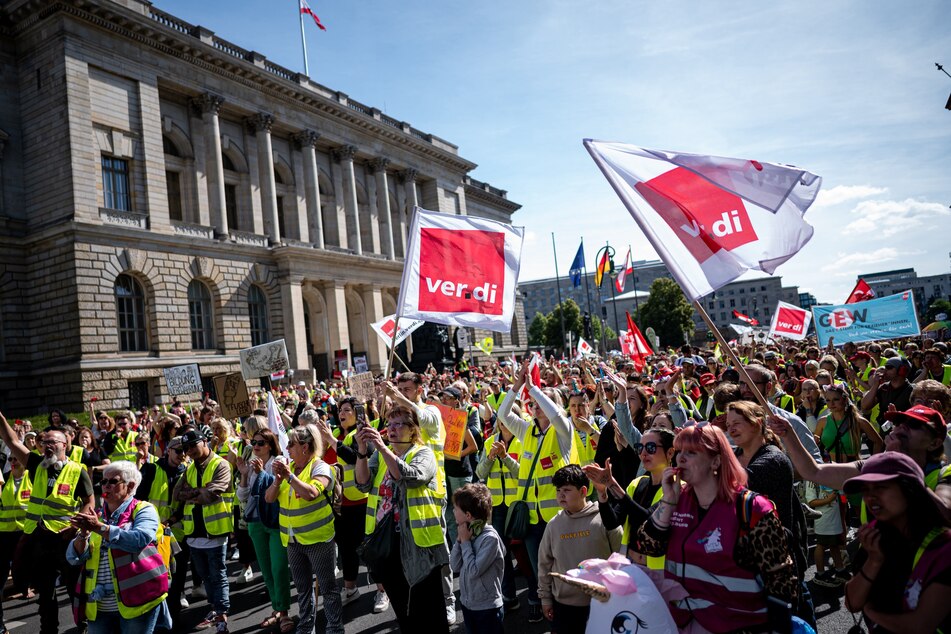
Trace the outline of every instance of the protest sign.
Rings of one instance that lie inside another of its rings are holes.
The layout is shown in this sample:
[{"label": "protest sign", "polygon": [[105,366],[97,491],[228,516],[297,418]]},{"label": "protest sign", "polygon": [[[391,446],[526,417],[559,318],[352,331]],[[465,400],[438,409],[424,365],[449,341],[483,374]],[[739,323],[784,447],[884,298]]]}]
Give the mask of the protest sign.
[{"label": "protest sign", "polygon": [[360,403],[364,403],[369,400],[373,399],[375,396],[374,382],[372,373],[368,372],[350,375],[350,394],[357,399]]},{"label": "protest sign", "polygon": [[913,292],[909,290],[895,295],[864,301],[832,306],[814,306],[812,309],[818,340],[823,343],[833,336],[835,344],[843,344],[849,342],[862,342],[920,335],[920,330],[914,304]]},{"label": "protest sign", "polygon": [[197,364],[188,364],[184,365],[166,368],[163,371],[168,391],[171,396],[177,396],[196,393],[201,393],[204,391],[202,386],[200,372]]},{"label": "protest sign", "polygon": [[223,375],[215,376],[213,380],[223,418],[233,419],[239,417],[249,416],[252,411],[248,389],[241,372],[236,372]]},{"label": "protest sign", "polygon": [[467,425],[468,413],[464,410],[451,408],[437,403],[436,406],[440,411],[446,435],[444,446],[444,455],[451,458],[459,459],[461,453]]},{"label": "protest sign", "polygon": [[770,335],[783,337],[795,340],[801,340],[805,338],[811,322],[811,313],[806,310],[784,302],[779,301],[774,314],[770,330]]},{"label": "protest sign", "polygon": [[457,347],[461,349],[469,347],[471,345],[471,341],[468,330],[464,328],[457,328],[455,332]]},{"label": "protest sign", "polygon": [[367,357],[364,353],[361,355],[353,355],[353,368],[355,372],[360,373],[366,373],[369,369]]},{"label": "protest sign", "polygon": [[264,344],[241,350],[239,356],[242,375],[246,380],[270,375],[289,368],[289,361],[284,339],[281,339]]}]

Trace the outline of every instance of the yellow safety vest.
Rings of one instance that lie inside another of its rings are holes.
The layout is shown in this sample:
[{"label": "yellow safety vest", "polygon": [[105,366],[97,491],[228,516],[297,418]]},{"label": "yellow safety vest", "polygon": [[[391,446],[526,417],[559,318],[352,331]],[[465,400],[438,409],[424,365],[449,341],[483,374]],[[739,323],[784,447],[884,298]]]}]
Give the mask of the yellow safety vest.
[{"label": "yellow safety vest", "polygon": [[[318,457],[314,456],[301,472],[300,480],[316,488],[317,494],[315,498],[309,501],[300,497],[290,485],[289,480],[285,480],[281,483],[279,491],[280,513],[279,521],[282,543],[285,547],[289,544],[290,529],[293,529],[293,536],[298,544],[307,545],[329,542],[335,537],[333,511],[324,493],[325,488],[319,481],[311,477],[312,469]],[[295,463],[291,461],[289,468],[292,474],[295,469]]]},{"label": "yellow safety vest", "polygon": [[[128,607],[122,603],[115,571],[114,555],[112,549],[107,549],[109,553],[108,562],[115,596],[120,616],[124,619],[133,619],[148,613],[163,602],[167,596],[167,592],[141,606]],[[100,557],[102,553],[102,536],[94,532],[90,534],[87,547],[90,551],[90,556],[85,563],[84,578],[84,591],[87,596],[95,590],[99,571]],[[87,601],[85,613],[87,619],[92,622],[96,619],[98,611],[98,601]],[[165,566],[150,571],[151,575],[169,574]],[[133,519],[148,503],[140,501],[132,514]],[[134,556],[139,556],[157,548],[154,542]],[[132,557],[133,555],[120,551],[121,556]],[[160,533],[163,529],[160,523],[158,530]]]},{"label": "yellow safety vest", "polygon": [[50,532],[58,532],[69,526],[69,519],[79,510],[79,502],[73,498],[82,472],[82,466],[68,459],[55,482],[49,497],[46,496],[48,478],[47,469],[41,466],[37,467],[32,485],[32,490],[23,526],[24,533],[32,534],[40,522]]},{"label": "yellow safety vest", "polygon": [[[446,542],[441,522],[442,514],[442,496],[427,484],[414,487],[406,487],[406,500],[409,511],[409,522],[415,545],[422,547],[430,547]],[[376,524],[376,511],[379,501],[379,488],[385,476],[386,468],[385,460],[379,459],[377,471],[374,477],[372,489],[368,499],[365,524],[365,535],[373,534]],[[424,446],[415,444],[402,458],[408,464]]]},{"label": "yellow safety vest", "polygon": [[15,483],[15,479],[11,476],[4,484],[0,493],[0,531],[5,533],[22,531],[24,527],[24,522],[29,501],[31,496],[32,486],[28,473],[24,472],[18,488]]},{"label": "yellow safety vest", "polygon": [[[368,493],[362,492],[356,487],[355,474],[355,465],[349,464],[342,460],[338,457],[337,463],[342,466],[343,472],[343,496],[346,500],[355,501],[362,501],[367,499]],[[348,433],[343,440],[343,444],[348,447],[353,447],[355,441],[356,429]]]},{"label": "yellow safety vest", "polygon": [[109,456],[110,462],[123,461],[121,460],[130,461],[134,463],[136,459],[137,451],[134,443],[136,434],[130,431],[127,436],[127,440],[123,440],[121,436],[117,435],[117,441],[112,453]]},{"label": "yellow safety vest", "polygon": [[500,406],[502,401],[506,395],[506,391],[501,391],[497,396],[490,392],[487,397],[486,400],[488,404],[494,412],[498,412]]},{"label": "yellow safety vest", "polygon": [[433,452],[436,460],[437,470],[435,481],[436,487],[436,494],[444,499],[447,493],[444,460],[444,447],[446,432],[441,420],[441,414],[439,414],[440,422],[438,426],[438,433],[436,437],[431,437],[425,429],[420,428],[422,440]]},{"label": "yellow safety vest", "polygon": [[[233,530],[233,514],[231,504],[225,501],[225,493],[217,502],[199,507],[203,518],[206,532],[210,536],[229,535]],[[228,466],[230,474],[230,465],[216,454],[212,454],[211,458],[203,471],[201,487],[205,487],[210,483],[219,462],[223,461]],[[184,509],[183,523],[184,535],[189,536],[194,533],[194,522],[193,515],[196,505],[192,503],[186,503]],[[186,481],[192,488],[198,488],[196,463],[192,462],[187,468],[185,475]],[[229,489],[225,492],[233,498],[233,482],[229,475]]]},{"label": "yellow safety vest", "polygon": [[[656,557],[648,556],[646,559],[648,568],[655,570],[664,570],[665,566],[665,556]],[[647,474],[636,478],[629,483],[626,492],[633,499],[638,484],[645,479],[650,479],[651,475]],[[625,520],[622,543],[627,546],[630,542],[632,529],[629,518]],[[661,500],[663,493],[662,488],[658,488],[651,502],[651,506],[655,505]]]},{"label": "yellow safety vest", "polygon": [[[148,496],[148,502],[155,506],[162,524],[167,525],[173,509],[169,500],[171,490],[167,475],[162,468],[156,465],[155,473]],[[184,539],[184,530],[181,520],[175,524],[169,527],[176,540],[180,541]]]},{"label": "yellow safety vest", "polygon": [[581,436],[581,432],[573,428],[576,445],[578,449],[579,459],[579,465],[583,466],[594,462],[595,455],[597,447],[593,440],[592,434],[588,433],[583,442]]},{"label": "yellow safety vest", "polygon": [[83,455],[83,448],[78,445],[73,445],[70,450],[69,459],[77,463],[81,464]]},{"label": "yellow safety vest", "polygon": [[[523,441],[522,458],[519,465],[518,500],[527,491],[526,501],[530,509],[530,524],[538,524],[540,516],[547,523],[561,510],[557,500],[557,490],[552,481],[553,474],[559,469],[569,464],[578,464],[579,460],[577,444],[572,433],[571,451],[567,461],[561,454],[555,429],[550,425],[546,431],[539,436],[534,433],[537,428],[533,426],[529,427]],[[535,468],[531,481],[528,476],[534,461]]]},{"label": "yellow safety vest", "polygon": [[[492,463],[491,471],[488,475],[486,484],[491,494],[493,507],[499,506],[503,504],[509,505],[517,500],[517,479],[508,474],[507,470],[502,463],[502,459],[495,459]],[[513,438],[505,452],[517,461],[521,458],[522,444],[517,438]],[[500,434],[495,434],[486,442],[486,446],[490,447],[496,442],[505,442]]]}]

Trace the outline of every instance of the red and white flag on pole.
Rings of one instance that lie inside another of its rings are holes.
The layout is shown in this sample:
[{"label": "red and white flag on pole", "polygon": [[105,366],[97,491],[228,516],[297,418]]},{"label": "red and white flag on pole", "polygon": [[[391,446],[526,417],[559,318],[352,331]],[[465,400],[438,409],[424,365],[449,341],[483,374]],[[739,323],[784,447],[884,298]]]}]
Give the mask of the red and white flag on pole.
[{"label": "red and white flag on pole", "polygon": [[279,447],[282,454],[285,458],[288,457],[287,447],[288,441],[284,424],[280,415],[280,410],[271,392],[268,392],[267,420],[269,429],[277,438]]},{"label": "red and white flag on pole", "polygon": [[640,373],[645,366],[647,357],[654,354],[652,349],[632,319],[628,311],[627,315],[628,331],[621,331],[619,339],[622,353],[630,356],[635,365],[635,369]]},{"label": "red and white flag on pole", "polygon": [[633,273],[633,270],[631,258],[631,251],[629,247],[624,266],[618,275],[615,282],[616,284],[616,289],[618,293],[623,293],[627,276]]},{"label": "red and white flag on pole", "polygon": [[[533,351],[529,364],[528,373],[519,395],[521,401],[525,404],[530,403],[530,390],[532,386],[540,387],[541,381],[541,366],[544,360],[539,353]],[[518,365],[515,370],[518,371]]]},{"label": "red and white flag on pole", "polygon": [[408,245],[400,291],[397,313],[402,317],[449,325],[480,328],[500,332],[509,332],[513,319],[524,229],[473,216],[459,216],[424,210],[416,207],[408,237]]},{"label": "red and white flag on pole", "polygon": [[751,326],[759,326],[760,324],[758,320],[740,312],[734,309],[732,312],[732,316],[746,323]]},{"label": "red and white flag on pole", "polygon": [[652,150],[630,145],[585,139],[585,146],[624,204],[691,301],[713,292],[751,269],[770,273],[800,250],[812,238],[813,228],[802,217],[818,194],[822,178],[799,168],[755,161]]},{"label": "red and white flag on pole", "polygon": [[860,302],[869,300],[875,298],[875,293],[863,278],[859,278],[855,287],[845,302],[845,304]]},{"label": "red and white flag on pole", "polygon": [[577,354],[578,358],[580,358],[587,354],[594,354],[594,349],[589,343],[579,336],[577,346]]},{"label": "red and white flag on pole", "polygon": [[306,0],[299,0],[300,14],[308,15],[312,17],[317,27],[323,31],[326,31],[326,29],[316,14],[311,8],[308,4]]},{"label": "red and white flag on pole", "polygon": [[770,336],[780,336],[795,340],[801,340],[805,338],[811,322],[811,312],[779,300],[771,325],[770,330]]}]

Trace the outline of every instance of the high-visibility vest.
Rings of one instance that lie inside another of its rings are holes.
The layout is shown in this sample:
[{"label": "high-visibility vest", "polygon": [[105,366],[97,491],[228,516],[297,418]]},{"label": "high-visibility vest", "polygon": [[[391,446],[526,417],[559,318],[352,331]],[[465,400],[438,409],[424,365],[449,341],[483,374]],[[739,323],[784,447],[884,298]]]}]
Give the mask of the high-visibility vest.
[{"label": "high-visibility vest", "polygon": [[[279,520],[282,544],[286,547],[289,543],[290,529],[293,529],[293,535],[297,543],[307,545],[329,542],[334,538],[334,520],[333,511],[324,492],[324,485],[310,476],[317,457],[315,456],[306,464],[299,477],[304,484],[309,484],[317,489],[316,497],[309,501],[299,496],[286,478],[280,485],[278,497],[280,505],[280,515]],[[291,461],[289,468],[292,474],[295,469],[295,463]]]},{"label": "high-visibility vest", "polygon": [[[362,492],[356,487],[355,474],[355,465],[349,464],[342,460],[338,458],[337,462],[343,467],[343,496],[346,500],[355,501],[367,500],[368,493]],[[342,442],[349,447],[353,447],[355,442],[356,428],[346,435]]]},{"label": "high-visibility vest", "polygon": [[[444,531],[441,523],[442,515],[442,497],[428,483],[414,487],[406,486],[406,498],[409,514],[409,522],[415,545],[422,547],[431,547],[445,542]],[[387,467],[384,460],[380,459],[368,500],[365,523],[365,535],[372,534],[376,526],[376,511],[379,501],[379,488],[385,476]],[[423,445],[415,445],[401,458],[408,463],[423,449]]]},{"label": "high-visibility vest", "polygon": [[40,522],[50,532],[58,532],[69,526],[69,519],[79,510],[79,503],[74,497],[82,471],[82,466],[74,462],[67,460],[55,482],[48,498],[46,494],[48,478],[47,469],[41,465],[37,467],[33,481],[31,494],[23,526],[24,533],[32,534]]},{"label": "high-visibility vest", "polygon": [[593,463],[597,447],[592,435],[587,432],[583,441],[580,433],[577,429],[573,430],[575,438],[575,442],[578,449],[579,459],[579,464],[582,466]]},{"label": "high-visibility vest", "polygon": [[495,394],[491,393],[486,397],[486,401],[493,411],[497,413],[500,406],[507,393],[505,391],[501,391],[497,396]]},{"label": "high-visibility vest", "polygon": [[[169,585],[169,573],[154,540],[139,553],[131,553],[114,548],[108,549],[109,569],[120,616],[124,619],[133,619],[151,611],[165,600]],[[100,558],[102,554],[102,536],[91,532],[88,543],[90,557],[85,561],[84,590],[87,597],[94,591],[98,581]],[[134,499],[120,517],[116,525],[125,528],[131,525],[135,516],[150,505],[146,502]],[[95,621],[98,610],[98,601],[86,600],[86,616],[89,621]],[[163,531],[161,524],[158,530]]]},{"label": "high-visibility vest", "polygon": [[[539,516],[547,523],[561,510],[557,500],[557,490],[552,481],[553,474],[560,468],[570,464],[579,462],[577,444],[572,433],[571,450],[567,460],[561,454],[555,429],[550,425],[540,436],[534,433],[537,428],[533,426],[529,427],[522,442],[523,446],[522,457],[519,466],[518,499],[527,491],[526,501],[530,509],[530,524],[539,523]],[[529,474],[533,462],[535,462],[535,469],[530,481]],[[534,459],[538,453],[537,463]]]},{"label": "high-visibility vest", "polygon": [[83,451],[84,451],[82,447],[78,445],[72,445],[70,449],[69,459],[74,462],[82,464]]},{"label": "high-visibility vest", "polygon": [[438,496],[445,498],[447,493],[444,457],[444,447],[446,432],[441,420],[441,414],[438,414],[440,421],[438,428],[438,432],[436,437],[431,437],[425,429],[420,429],[423,442],[427,446],[433,451],[436,460],[437,470],[435,481],[436,488],[435,491]]},{"label": "high-visibility vest", "polygon": [[[227,457],[230,449],[233,449],[240,456],[242,452],[237,445],[240,441],[236,439],[231,439],[229,438],[224,445],[221,446],[216,449],[216,454],[227,462]],[[234,507],[237,499],[234,486],[232,484],[232,488],[222,496],[224,500],[229,506]],[[234,469],[232,469],[233,476],[235,476]]]},{"label": "high-visibility vest", "polygon": [[109,456],[110,462],[124,461],[130,461],[134,463],[136,459],[137,451],[134,441],[136,436],[133,432],[129,432],[125,441],[121,436],[117,434],[117,441],[112,453]]},{"label": "high-visibility vest", "polygon": [[24,527],[24,522],[29,501],[31,496],[32,486],[28,473],[24,472],[18,488],[15,483],[15,479],[11,476],[4,484],[0,493],[0,532],[6,533],[22,531]]},{"label": "high-visibility vest", "polygon": [[[219,500],[211,504],[198,506],[204,521],[205,529],[209,536],[229,535],[233,530],[233,514],[231,505],[223,495]],[[212,455],[203,472],[202,477],[201,487],[205,487],[210,483],[219,462],[224,462],[228,467],[230,473],[230,465],[216,454]],[[186,503],[184,509],[183,523],[184,535],[188,536],[194,533],[194,523],[193,514],[197,505],[190,503]],[[187,468],[185,474],[186,481],[192,488],[198,488],[196,463],[192,462]],[[229,490],[225,493],[233,493],[233,482],[229,475]]]},{"label": "high-visibility vest", "polygon": [[[648,568],[656,570],[664,570],[665,564],[665,556],[656,557],[648,556],[646,559]],[[639,484],[646,479],[648,480],[652,477],[648,474],[633,479],[629,484],[626,491],[628,495],[633,499],[636,490]],[[624,525],[622,542],[625,546],[630,545],[632,528],[630,524],[630,518],[627,518]],[[651,507],[661,501],[663,490],[661,486],[656,492],[651,502]]]},{"label": "high-visibility vest", "polygon": [[[510,475],[502,463],[502,458],[493,460],[491,470],[487,478],[486,484],[492,496],[493,508],[502,504],[509,505],[517,500],[517,478]],[[521,455],[522,444],[518,439],[513,437],[507,449],[508,455],[518,462]],[[490,447],[496,442],[504,441],[500,434],[495,434],[486,442],[486,446]]]},{"label": "high-visibility vest", "polygon": [[[168,520],[172,514],[172,507],[170,501],[171,489],[167,475],[163,469],[156,465],[155,470],[155,475],[152,482],[148,496],[148,502],[155,506],[159,515],[162,524],[168,525]],[[184,539],[184,530],[181,520],[175,524],[169,527],[176,540],[180,541]]]},{"label": "high-visibility vest", "polygon": [[[940,381],[943,385],[947,386],[951,386],[951,365],[942,365],[943,373]],[[926,378],[931,378],[931,374],[929,370]]]},{"label": "high-visibility vest", "polygon": [[784,393],[778,400],[775,404],[778,407],[790,413],[795,413],[794,397],[788,394]]}]

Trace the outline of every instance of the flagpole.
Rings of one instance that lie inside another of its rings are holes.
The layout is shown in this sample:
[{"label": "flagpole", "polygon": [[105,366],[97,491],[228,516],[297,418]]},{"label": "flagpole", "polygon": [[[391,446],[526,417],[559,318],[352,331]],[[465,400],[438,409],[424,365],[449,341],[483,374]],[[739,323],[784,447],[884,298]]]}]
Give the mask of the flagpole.
[{"label": "flagpole", "polygon": [[300,9],[300,0],[298,0],[298,13],[299,17],[302,47],[305,75],[309,76],[309,70],[307,53],[304,21],[303,17],[304,13]]},{"label": "flagpole", "polygon": [[630,263],[631,267],[632,284],[632,288],[635,294],[634,296],[635,306],[635,313],[639,315],[639,304],[637,295],[636,282],[636,276],[634,273],[633,262],[631,256],[631,245],[629,244],[628,262]]},{"label": "flagpole", "polygon": [[695,309],[700,315],[720,345],[727,353],[741,377],[755,397],[759,405],[763,407],[768,416],[771,411],[765,398],[751,378],[737,356],[735,351],[730,347],[699,301],[694,299],[693,304]]},{"label": "flagpole", "polygon": [[554,233],[551,233],[552,238],[553,254],[555,263],[556,281],[556,286],[559,304],[559,309],[560,325],[562,337],[561,341],[563,351],[566,344],[566,335],[564,315],[564,304],[563,306],[560,285],[560,276],[558,270]]},{"label": "flagpole", "polygon": [[[585,290],[585,294],[589,319],[590,320],[593,318],[591,304],[591,299],[589,289],[589,285],[586,267],[586,260],[583,256],[582,261],[584,278]],[[582,254],[584,253],[583,248],[583,236],[581,239],[581,244]],[[592,335],[593,333],[593,327],[592,329]]]}]

